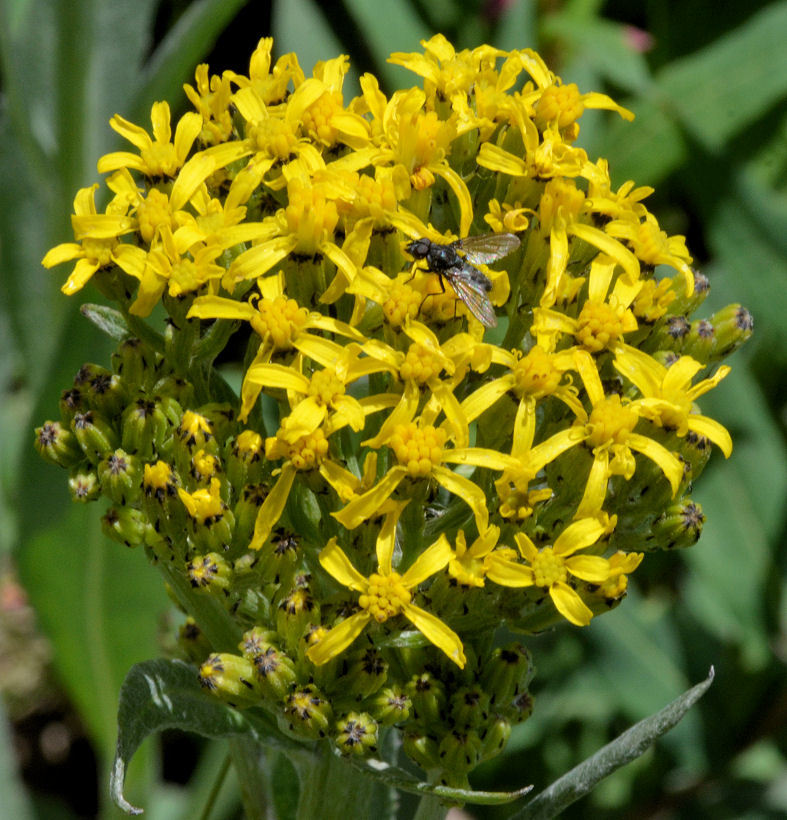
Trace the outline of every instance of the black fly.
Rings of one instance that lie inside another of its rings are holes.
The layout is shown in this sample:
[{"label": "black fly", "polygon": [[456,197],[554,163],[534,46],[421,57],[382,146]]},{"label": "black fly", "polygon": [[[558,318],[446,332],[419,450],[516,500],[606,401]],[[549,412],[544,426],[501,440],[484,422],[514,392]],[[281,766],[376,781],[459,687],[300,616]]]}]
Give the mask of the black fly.
[{"label": "black fly", "polygon": [[416,260],[425,260],[428,271],[438,275],[444,293],[443,280],[447,280],[458,297],[484,326],[490,328],[496,327],[497,319],[488,295],[492,287],[491,280],[473,265],[491,263],[508,255],[519,247],[520,241],[515,235],[507,233],[480,235],[457,240],[447,245],[438,244],[425,237],[413,240],[406,247],[406,251]]}]

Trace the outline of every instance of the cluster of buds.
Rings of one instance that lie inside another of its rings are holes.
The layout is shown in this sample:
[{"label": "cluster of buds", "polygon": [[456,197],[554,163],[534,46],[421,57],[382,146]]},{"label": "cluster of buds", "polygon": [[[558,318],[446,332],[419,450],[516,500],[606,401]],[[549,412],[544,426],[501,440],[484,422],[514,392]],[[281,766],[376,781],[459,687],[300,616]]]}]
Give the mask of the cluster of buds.
[{"label": "cluster of buds", "polygon": [[[715,445],[729,456],[731,436],[695,404],[730,371],[717,363],[749,337],[753,321],[735,304],[706,319],[691,318],[709,291],[680,237],[667,235],[643,203],[651,189],[612,185],[605,160],[592,161],[575,143],[585,107],[631,115],[607,97],[563,84],[531,49],[504,52],[487,46],[460,53],[438,35],[417,54],[392,54],[391,61],[423,77],[423,85],[385,97],[373,75],[361,77],[361,95],[344,103],[345,57],[317,64],[308,78],[293,54],[271,60],[272,41],[261,40],[245,76],[199,67],[187,94],[194,106],[172,129],[166,102],[152,107],[152,134],[116,115],[110,124],[138,150],[105,155],[98,163],[111,197],[101,213],[94,204],[97,185],[77,193],[72,220],[76,240],[51,249],[43,264],[77,261],[62,290],[72,294],[91,280],[116,306],[123,337],[109,368],[86,364],[61,399],[61,418],[36,429],[36,444],[43,457],[68,469],[74,500],[109,499],[104,532],[129,547],[141,546],[165,576],[186,616],[179,641],[207,689],[237,708],[263,709],[275,716],[282,730],[305,741],[327,738],[347,756],[376,754],[381,732],[395,726],[407,754],[437,781],[461,787],[474,766],[501,751],[513,726],[532,712],[530,652],[509,633],[529,636],[561,624],[579,628],[619,604],[645,552],[688,546],[699,538],[704,515],[689,493]],[[497,252],[471,254],[468,238],[490,233]],[[160,329],[145,320],[159,304],[168,316]]]}]

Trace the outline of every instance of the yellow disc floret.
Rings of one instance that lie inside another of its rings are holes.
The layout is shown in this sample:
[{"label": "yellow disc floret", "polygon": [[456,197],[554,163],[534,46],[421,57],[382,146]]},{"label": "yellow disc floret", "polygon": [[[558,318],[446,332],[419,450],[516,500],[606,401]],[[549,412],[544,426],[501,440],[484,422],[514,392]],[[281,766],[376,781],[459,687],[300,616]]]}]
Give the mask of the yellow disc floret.
[{"label": "yellow disc floret", "polygon": [[329,451],[329,443],[322,429],[318,428],[314,432],[302,437],[290,446],[289,458],[294,467],[300,471],[307,471],[317,468]]},{"label": "yellow disc floret", "polygon": [[541,587],[550,587],[556,583],[565,583],[568,577],[568,573],[564,563],[564,559],[560,556],[556,555],[552,547],[545,547],[532,559],[531,563],[534,575],[534,585]]},{"label": "yellow disc floret", "polygon": [[574,222],[580,213],[585,203],[585,195],[583,191],[577,188],[573,180],[557,178],[549,180],[546,185],[539,204],[539,212],[542,234],[549,234],[555,224],[564,227]]},{"label": "yellow disc floret", "polygon": [[443,458],[443,448],[447,439],[447,434],[443,429],[434,427],[430,425],[420,428],[413,422],[396,426],[390,441],[390,446],[394,452],[399,463],[407,468],[409,475],[414,478],[422,478],[430,475],[434,467],[439,466]]},{"label": "yellow disc floret", "polygon": [[638,420],[638,416],[636,412],[622,404],[620,396],[616,394],[607,397],[595,405],[586,424],[592,431],[586,442],[593,448],[609,444],[625,444],[628,436],[634,429]]},{"label": "yellow disc floret", "polygon": [[540,398],[550,395],[555,392],[560,383],[562,376],[561,372],[555,367],[549,353],[539,346],[534,346],[524,357],[520,351],[515,351],[517,361],[512,370],[514,382],[513,392],[520,399],[526,396]]},{"label": "yellow disc floret", "polygon": [[298,243],[294,249],[296,253],[311,255],[317,253],[319,244],[332,238],[339,218],[336,202],[328,197],[329,189],[326,185],[318,184],[310,185],[296,177],[288,183],[288,199],[289,203],[285,209],[287,232],[298,238]]},{"label": "yellow disc floret", "polygon": [[367,591],[359,597],[359,603],[362,608],[368,611],[377,622],[381,623],[399,614],[405,605],[410,603],[411,595],[401,581],[401,576],[395,572],[385,575],[374,573],[369,576],[369,585]]},{"label": "yellow disc floret", "polygon": [[567,128],[580,118],[584,111],[584,105],[577,84],[572,83],[565,85],[555,85],[545,88],[535,107],[537,124],[542,127],[551,122],[556,122],[559,129]]},{"label": "yellow disc floret", "polygon": [[337,399],[345,394],[345,386],[332,369],[327,368],[313,373],[310,380],[307,392],[308,395],[316,399],[318,403],[324,406],[330,406],[334,405]]},{"label": "yellow disc floret", "polygon": [[383,305],[383,312],[388,323],[394,327],[401,327],[408,318],[414,319],[418,314],[423,297],[417,290],[404,283],[394,283],[390,289],[388,298]]},{"label": "yellow disc floret", "polygon": [[443,368],[443,362],[434,355],[434,351],[419,343],[412,343],[406,353],[405,360],[399,369],[400,377],[404,380],[412,381],[419,385],[424,385],[431,379],[439,374]]},{"label": "yellow disc floret", "polygon": [[596,353],[609,347],[621,339],[624,331],[623,318],[625,311],[622,307],[618,308],[605,302],[597,302],[587,301],[583,307],[578,318],[578,327],[574,334],[577,343],[592,353]]},{"label": "yellow disc floret", "polygon": [[257,304],[258,315],[251,317],[251,324],[253,328],[263,339],[267,339],[277,351],[284,351],[292,349],[292,341],[300,332],[306,324],[308,317],[308,312],[293,299],[289,299],[283,296],[279,296],[272,300],[264,298],[260,299]]}]

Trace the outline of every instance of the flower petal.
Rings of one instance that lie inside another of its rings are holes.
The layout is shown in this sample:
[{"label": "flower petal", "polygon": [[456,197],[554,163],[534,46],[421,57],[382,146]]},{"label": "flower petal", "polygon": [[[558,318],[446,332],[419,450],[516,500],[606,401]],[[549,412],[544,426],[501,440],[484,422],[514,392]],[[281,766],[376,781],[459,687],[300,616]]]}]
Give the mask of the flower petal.
[{"label": "flower petal", "polygon": [[441,620],[425,610],[412,604],[406,604],[403,608],[403,614],[428,640],[441,650],[460,668],[464,668],[466,661],[461,641],[458,635]]},{"label": "flower petal", "polygon": [[577,592],[563,582],[557,582],[550,587],[550,596],[558,612],[570,622],[578,626],[588,626],[594,614],[583,602]]},{"label": "flower petal", "polygon": [[336,539],[332,538],[319,555],[320,564],[333,578],[343,585],[355,591],[362,592],[368,588],[368,581],[354,566],[342,549],[337,544]]},{"label": "flower petal", "polygon": [[280,517],[283,511],[296,474],[295,466],[285,463],[276,483],[269,493],[258,512],[252,539],[248,549],[259,550],[267,539]]},{"label": "flower petal", "polygon": [[326,632],[320,640],[308,649],[306,653],[309,660],[317,666],[323,665],[346,649],[361,633],[372,617],[367,611],[361,611],[344,620]]},{"label": "flower petal", "polygon": [[353,529],[369,518],[373,517],[382,505],[392,494],[404,477],[406,468],[399,466],[395,466],[371,489],[347,504],[341,511],[331,513],[346,529]]}]

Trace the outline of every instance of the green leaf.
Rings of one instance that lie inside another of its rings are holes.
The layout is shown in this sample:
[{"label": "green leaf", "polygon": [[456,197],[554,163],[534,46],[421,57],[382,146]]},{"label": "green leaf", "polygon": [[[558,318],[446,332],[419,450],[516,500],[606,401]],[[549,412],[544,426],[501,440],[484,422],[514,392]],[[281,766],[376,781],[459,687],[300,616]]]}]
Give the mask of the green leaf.
[{"label": "green leaf", "polygon": [[614,771],[642,755],[653,742],[677,724],[692,705],[706,692],[713,680],[715,674],[712,667],[707,679],[691,688],[654,715],[639,722],[584,762],[567,773],[533,799],[519,812],[511,820],[545,820],[556,816],[571,804],[591,791],[598,782]]},{"label": "green leaf", "polygon": [[80,309],[81,313],[99,329],[113,339],[121,341],[132,335],[121,312],[107,306],[85,302]]},{"label": "green leaf", "polygon": [[248,737],[260,744],[285,748],[303,749],[302,745],[280,733],[271,719],[264,715],[239,712],[205,693],[199,685],[195,668],[182,662],[158,659],[137,664],[129,672],[121,688],[117,719],[118,725],[118,737],[110,784],[112,798],[119,807],[130,814],[139,814],[143,810],[129,804],[123,793],[126,768],[135,751],[148,735],[169,728],[175,728],[213,738]]},{"label": "green leaf", "polygon": [[787,49],[783,46],[787,29],[787,2],[776,2],[764,8],[739,27],[696,54],[670,64],[657,78],[657,82],[683,126],[711,150],[719,150],[735,134],[742,130],[787,94]]}]

